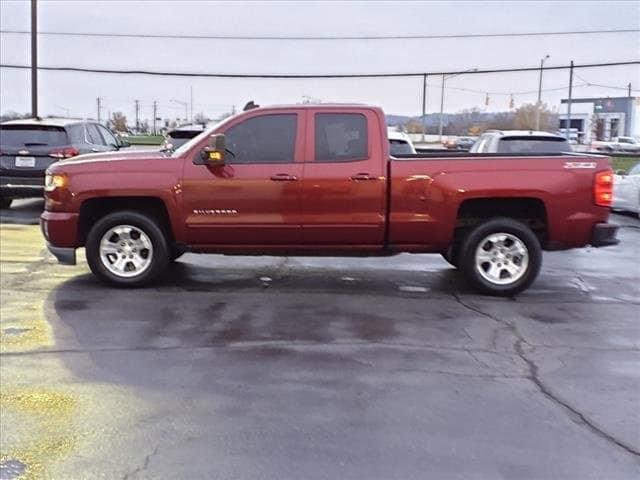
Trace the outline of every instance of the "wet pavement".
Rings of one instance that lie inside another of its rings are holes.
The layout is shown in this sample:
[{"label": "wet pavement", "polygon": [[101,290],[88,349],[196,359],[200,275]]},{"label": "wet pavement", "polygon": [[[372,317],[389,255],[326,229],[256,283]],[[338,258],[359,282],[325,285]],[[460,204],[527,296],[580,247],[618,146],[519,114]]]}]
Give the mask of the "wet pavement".
[{"label": "wet pavement", "polygon": [[27,201],[2,214],[0,233],[0,478],[345,479],[631,479],[640,476],[640,222],[632,217],[612,216],[622,226],[620,247],[545,253],[542,273],[531,289],[514,299],[485,298],[468,290],[457,273],[437,256],[409,255],[380,259],[237,257],[184,255],[155,288],[124,290],[105,287],[93,279],[83,261],[77,267],[59,267],[45,250],[37,226],[27,224],[36,218],[42,202]]}]

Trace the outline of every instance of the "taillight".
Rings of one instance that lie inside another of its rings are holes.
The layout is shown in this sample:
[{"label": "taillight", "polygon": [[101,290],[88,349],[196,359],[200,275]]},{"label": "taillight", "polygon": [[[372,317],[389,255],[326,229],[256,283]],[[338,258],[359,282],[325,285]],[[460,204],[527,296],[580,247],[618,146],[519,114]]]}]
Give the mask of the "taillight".
[{"label": "taillight", "polygon": [[50,157],[59,159],[70,158],[79,155],[80,153],[78,149],[74,147],[64,147],[66,148],[56,149],[52,150],[49,154]]},{"label": "taillight", "polygon": [[597,206],[610,207],[613,199],[613,174],[611,170],[596,173],[594,183],[594,199]]}]

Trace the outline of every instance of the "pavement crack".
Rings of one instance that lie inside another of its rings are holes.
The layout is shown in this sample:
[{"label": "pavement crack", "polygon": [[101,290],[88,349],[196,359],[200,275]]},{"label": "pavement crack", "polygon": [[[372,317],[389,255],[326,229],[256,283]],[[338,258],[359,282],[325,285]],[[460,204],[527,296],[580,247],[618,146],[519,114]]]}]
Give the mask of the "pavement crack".
[{"label": "pavement crack", "polygon": [[152,452],[147,455],[144,459],[142,466],[139,467],[124,475],[121,480],[130,480],[136,477],[148,468],[152,457],[157,455],[159,449],[159,445],[157,445]]},{"label": "pavement crack", "polygon": [[515,351],[528,367],[530,373],[527,377],[537,388],[542,395],[561,408],[580,424],[583,425],[599,437],[631,454],[640,458],[640,451],[613,436],[605,431],[589,418],[567,402],[556,395],[550,389],[539,377],[539,369],[535,362],[526,355],[522,345],[526,343],[523,339],[519,338],[514,344]]},{"label": "pavement crack", "polygon": [[525,378],[532,382],[541,394],[556,405],[561,408],[573,419],[579,420],[579,424],[583,425],[593,433],[599,437],[616,446],[628,453],[640,458],[640,451],[632,446],[627,444],[623,441],[616,438],[601,428],[593,421],[570,404],[553,393],[544,383],[538,375],[539,371],[538,367],[534,361],[527,356],[522,345],[527,345],[532,348],[537,347],[528,343],[518,331],[516,325],[483,311],[479,308],[464,302],[456,290],[452,288],[453,296],[460,305],[467,309],[501,324],[510,329],[516,339],[513,345],[514,350],[517,355],[527,366],[529,373]]}]

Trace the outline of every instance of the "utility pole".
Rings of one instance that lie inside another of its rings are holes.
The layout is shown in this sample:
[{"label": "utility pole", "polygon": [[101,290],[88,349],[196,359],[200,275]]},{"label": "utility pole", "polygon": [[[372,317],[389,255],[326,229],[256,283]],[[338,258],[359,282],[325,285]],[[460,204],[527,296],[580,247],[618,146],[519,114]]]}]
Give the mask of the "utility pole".
[{"label": "utility pole", "polygon": [[189,119],[190,123],[193,123],[193,86],[190,86],[190,115]]},{"label": "utility pole", "polygon": [[540,65],[539,80],[538,95],[536,113],[536,130],[540,130],[540,118],[541,102],[542,82],[544,63],[546,59],[550,58],[550,55],[546,54],[541,60]]},{"label": "utility pole", "polygon": [[573,77],[574,63],[572,60],[570,63],[570,70],[569,89],[567,105],[567,116],[565,134],[565,138],[570,141],[571,121],[571,117],[572,95],[572,89]]},{"label": "utility pole", "polygon": [[32,117],[38,117],[38,100],[37,55],[37,0],[31,0],[31,113]]},{"label": "utility pole", "polygon": [[101,120],[101,98],[99,97],[96,98],[97,108],[97,118],[98,124]]},{"label": "utility pole", "polygon": [[427,76],[425,73],[423,76],[423,81],[422,104],[422,135],[421,140],[423,144],[425,142],[426,120],[426,108],[427,86]]},{"label": "utility pole", "polygon": [[446,77],[443,73],[442,78],[441,99],[440,111],[439,120],[439,141],[442,141],[443,129],[443,111],[444,101],[445,83]]},{"label": "utility pole", "polygon": [[137,100],[135,100],[135,119],[136,135],[139,131],[139,101]]},{"label": "utility pole", "polygon": [[156,127],[157,109],[157,101],[154,101],[153,104],[153,134],[156,135]]}]

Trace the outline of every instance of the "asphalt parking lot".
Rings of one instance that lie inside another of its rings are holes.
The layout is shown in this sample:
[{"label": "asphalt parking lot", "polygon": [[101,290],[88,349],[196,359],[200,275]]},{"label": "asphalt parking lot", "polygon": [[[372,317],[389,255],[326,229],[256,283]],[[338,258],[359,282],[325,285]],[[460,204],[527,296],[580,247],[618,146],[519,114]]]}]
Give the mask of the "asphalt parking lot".
[{"label": "asphalt parking lot", "polygon": [[165,282],[151,289],[123,290],[104,287],[90,275],[84,261],[75,267],[60,267],[46,251],[36,223],[42,202],[25,200],[3,214],[0,231],[1,315],[0,478],[345,479],[633,479],[640,474],[640,221],[615,214],[623,243],[613,248],[545,253],[543,272],[531,289],[513,300],[484,297],[470,292],[454,270],[437,256],[407,255],[383,259],[235,257],[185,255],[171,270]]}]

